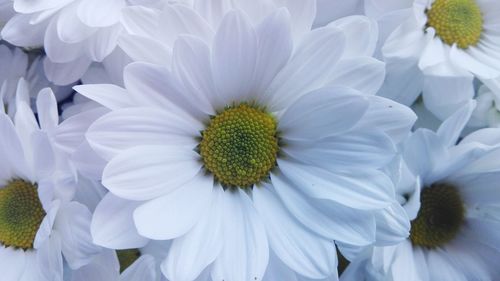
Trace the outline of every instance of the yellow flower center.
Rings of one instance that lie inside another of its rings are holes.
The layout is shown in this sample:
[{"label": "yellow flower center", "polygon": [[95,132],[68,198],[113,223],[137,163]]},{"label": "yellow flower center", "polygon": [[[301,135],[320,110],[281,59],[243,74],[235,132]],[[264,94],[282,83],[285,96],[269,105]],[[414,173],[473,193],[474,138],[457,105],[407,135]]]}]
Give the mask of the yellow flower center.
[{"label": "yellow flower center", "polygon": [[436,0],[432,5],[430,9],[426,12],[428,17],[427,26],[432,27],[436,30],[436,34],[448,45],[452,45],[456,43],[458,47],[465,49],[478,43],[480,39],[483,29],[483,19],[481,11],[475,0]]},{"label": "yellow flower center", "polygon": [[258,108],[243,103],[236,106],[229,107],[211,119],[209,125],[202,133],[202,139],[199,146],[200,154],[207,170],[214,174],[215,178],[227,187],[238,187],[243,188],[250,187],[268,177],[271,170],[276,164],[276,159],[279,148],[277,133],[277,122],[273,116]]},{"label": "yellow flower center", "polygon": [[46,213],[45,212],[39,199],[36,185],[34,185],[23,180],[17,179],[10,182],[4,187],[0,189],[0,243],[7,247],[11,247],[20,248],[24,250],[33,249],[33,243],[37,232]]},{"label": "yellow flower center", "polygon": [[430,248],[435,248],[444,245],[454,239],[460,230],[464,222],[465,216],[465,207],[458,191],[455,186],[444,183],[434,184],[429,187],[423,189],[421,193],[421,206],[417,216],[411,223],[410,239],[414,245]]}]

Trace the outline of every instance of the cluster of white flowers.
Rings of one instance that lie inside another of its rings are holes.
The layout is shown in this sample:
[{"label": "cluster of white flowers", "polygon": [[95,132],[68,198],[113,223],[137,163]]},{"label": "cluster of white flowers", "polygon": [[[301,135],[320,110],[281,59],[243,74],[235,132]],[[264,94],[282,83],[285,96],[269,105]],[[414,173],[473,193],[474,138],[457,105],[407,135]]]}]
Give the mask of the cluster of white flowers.
[{"label": "cluster of white flowers", "polygon": [[500,18],[499,0],[0,0],[0,281],[496,281],[500,280]]}]

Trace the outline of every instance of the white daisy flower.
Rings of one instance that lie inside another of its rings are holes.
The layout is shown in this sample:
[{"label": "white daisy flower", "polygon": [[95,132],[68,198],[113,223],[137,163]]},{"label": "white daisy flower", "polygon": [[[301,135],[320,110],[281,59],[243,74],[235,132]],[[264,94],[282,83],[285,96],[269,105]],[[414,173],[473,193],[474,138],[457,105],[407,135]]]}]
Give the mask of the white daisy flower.
[{"label": "white daisy flower", "polygon": [[402,178],[396,190],[400,201],[412,221],[410,235],[407,240],[395,246],[370,248],[360,255],[343,276],[342,280],[411,280],[496,280],[500,273],[495,261],[500,257],[500,215],[499,211],[500,201],[496,179],[499,175],[498,155],[500,142],[498,129],[487,129],[478,131],[466,137],[456,145],[460,133],[466,124],[474,108],[472,100],[443,123],[435,133],[426,129],[419,129],[405,142],[403,153],[404,161]]},{"label": "white daisy flower", "polygon": [[1,161],[0,176],[0,255],[3,261],[0,266],[4,280],[40,281],[53,280],[60,281],[63,277],[63,258],[73,270],[89,262],[93,256],[102,250],[92,243],[90,232],[91,213],[85,206],[71,200],[71,194],[75,192],[67,179],[71,177],[66,169],[62,169],[59,155],[50,135],[50,131],[58,125],[57,104],[50,89],[45,89],[39,95],[37,102],[39,126],[28,104],[20,98],[17,103],[17,107],[14,124],[5,113],[0,112],[0,157]]},{"label": "white daisy flower", "polygon": [[473,78],[490,79],[500,76],[500,36],[497,31],[500,27],[500,8],[496,1],[488,0],[407,0],[401,1],[365,0],[365,14],[379,22],[381,56],[387,64],[387,77],[380,94],[410,106],[422,92],[426,107],[442,120],[446,118],[474,97]]},{"label": "white daisy flower", "polygon": [[92,62],[101,62],[116,48],[118,36],[122,30],[120,22],[121,9],[129,5],[151,5],[165,2],[161,0],[151,1],[129,0],[113,0],[109,1],[87,0],[63,0],[47,1],[13,0],[11,4],[16,12],[6,24],[1,33],[3,39],[14,45],[29,48],[38,48],[43,47],[48,57],[44,61],[44,68],[50,80],[59,85],[66,85],[76,81],[82,77]]},{"label": "white daisy flower", "polygon": [[[170,280],[193,280],[206,269],[214,280],[262,280],[268,263],[270,249],[285,264],[300,275],[318,279],[336,275],[337,258],[333,240],[365,246],[376,241],[376,212],[389,206],[395,201],[391,180],[378,169],[390,162],[396,153],[394,141],[407,135],[416,117],[409,109],[387,99],[373,96],[383,76],[376,73],[384,68],[366,68],[374,59],[353,58],[353,52],[366,48],[365,43],[348,36],[334,25],[308,32],[297,44],[293,39],[290,15],[286,9],[279,9],[254,26],[240,10],[227,13],[209,44],[194,36],[182,36],[174,43],[171,69],[147,63],[133,63],[126,67],[124,75],[125,88],[112,85],[85,85],[74,87],[77,91],[112,110],[93,124],[87,133],[88,142],[99,155],[108,161],[102,176],[103,185],[111,191],[97,207],[93,218],[92,233],[96,243],[113,249],[140,248],[150,239],[173,240],[169,255],[162,264],[162,271]],[[337,25],[343,27],[366,22],[360,18]],[[364,71],[373,72],[366,80],[360,80]]]}]

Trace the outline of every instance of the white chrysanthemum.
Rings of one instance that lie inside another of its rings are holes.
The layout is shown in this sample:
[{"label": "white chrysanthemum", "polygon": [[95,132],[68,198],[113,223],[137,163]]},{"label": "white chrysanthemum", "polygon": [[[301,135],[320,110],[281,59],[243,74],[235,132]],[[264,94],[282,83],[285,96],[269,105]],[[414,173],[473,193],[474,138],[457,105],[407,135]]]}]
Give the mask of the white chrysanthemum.
[{"label": "white chrysanthemum", "polygon": [[32,48],[43,47],[48,57],[44,60],[44,68],[50,80],[59,85],[66,85],[76,81],[82,77],[92,62],[101,62],[116,48],[118,36],[122,30],[120,22],[121,9],[129,5],[160,5],[166,1],[160,0],[112,0],[108,1],[90,0],[61,0],[47,1],[13,0],[12,3],[15,13],[2,30],[2,38],[12,44],[23,47]]},{"label": "white chrysanthemum", "polygon": [[[0,115],[0,157],[1,161],[0,176],[0,249],[2,278],[6,280],[39,281],[56,280],[61,281],[63,277],[63,258],[73,270],[89,262],[93,256],[99,253],[100,248],[91,243],[90,224],[91,214],[85,206],[70,200],[74,192],[71,172],[67,169],[65,161],[61,162],[60,155],[52,139],[52,130],[58,126],[57,104],[50,89],[45,89],[38,95],[37,104],[39,125],[26,101],[28,96],[18,99],[14,122],[2,111]],[[26,93],[18,92],[19,97]]]},{"label": "white chrysanthemum", "polygon": [[460,133],[469,119],[474,107],[472,100],[443,123],[436,133],[426,129],[419,129],[406,141],[403,150],[404,165],[400,183],[397,187],[397,195],[412,221],[411,226],[410,237],[399,245],[387,247],[375,247],[367,250],[351,265],[343,279],[348,280],[372,280],[496,280],[500,272],[495,262],[500,256],[500,221],[499,211],[500,201],[498,184],[499,170],[498,157],[499,133],[498,129],[488,129],[480,130],[466,137],[456,145]]},{"label": "white chrysanthemum", "polygon": [[373,59],[355,55],[371,47],[363,41],[344,33],[343,29],[367,27],[365,18],[352,18],[327,27],[307,32],[296,43],[293,38],[289,12],[280,8],[254,26],[243,12],[233,11],[225,15],[209,44],[194,36],[182,36],[174,43],[171,69],[146,63],[133,63],[124,72],[125,88],[109,85],[85,85],[74,87],[77,91],[113,110],[92,124],[87,133],[88,143],[108,162],[102,177],[103,183],[110,191],[98,206],[93,219],[92,234],[96,243],[117,249],[143,247],[149,238],[163,240],[174,239],[168,256],[162,265],[162,271],[170,280],[194,280],[206,267],[214,280],[262,280],[268,263],[270,249],[286,265],[303,276],[318,279],[336,275],[337,258],[333,240],[356,245],[366,245],[376,241],[376,213],[394,203],[392,180],[378,170],[392,160],[396,152],[393,140],[406,137],[415,117],[408,108],[383,98],[373,96],[383,78],[383,68]]},{"label": "white chrysanthemum", "polygon": [[426,107],[442,120],[449,116],[474,96],[473,78],[490,79],[500,76],[500,36],[497,31],[500,27],[500,8],[496,1],[488,0],[407,0],[401,1],[365,0],[365,12],[369,17],[378,20],[380,31],[380,41],[381,55],[387,64],[387,77],[380,94],[408,105],[412,104],[422,92]]}]

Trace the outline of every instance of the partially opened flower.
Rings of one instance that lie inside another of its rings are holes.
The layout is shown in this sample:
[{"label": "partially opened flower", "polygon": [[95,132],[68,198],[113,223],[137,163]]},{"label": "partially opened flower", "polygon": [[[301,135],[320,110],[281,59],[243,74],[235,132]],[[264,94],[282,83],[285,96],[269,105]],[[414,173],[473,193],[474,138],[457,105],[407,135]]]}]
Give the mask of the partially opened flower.
[{"label": "partially opened flower", "polygon": [[[150,239],[161,240],[174,239],[170,250],[161,270],[169,280],[193,280],[206,269],[214,280],[262,280],[272,251],[284,264],[300,275],[316,279],[336,277],[337,261],[334,240],[357,245],[365,245],[376,242],[376,213],[395,202],[393,186],[390,179],[378,169],[389,163],[396,153],[394,141],[407,135],[415,117],[408,108],[380,97],[365,95],[353,87],[375,93],[383,75],[370,76],[363,80],[349,80],[358,71],[367,71],[363,63],[374,60],[353,58],[353,52],[367,47],[349,37],[338,27],[331,26],[307,32],[299,43],[293,40],[288,10],[279,8],[254,26],[243,12],[233,11],[225,15],[210,44],[194,36],[180,36],[174,44],[172,69],[147,63],[133,63],[124,70],[125,88],[109,85],[81,85],[75,90],[113,110],[89,127],[87,139],[96,152],[108,161],[101,180],[111,192],[105,196],[93,216],[92,233],[96,243],[115,249],[140,248]],[[339,24],[342,28],[365,22],[361,18]]]},{"label": "partially opened flower", "polygon": [[497,160],[499,154],[498,129],[486,129],[475,132],[456,144],[458,137],[468,120],[474,108],[474,102],[470,102],[445,121],[435,133],[426,129],[418,129],[406,142],[403,151],[404,160],[402,182],[396,187],[399,200],[411,219],[410,238],[396,246],[370,248],[361,254],[344,276],[344,280],[364,280],[362,278],[388,280],[496,280],[500,273],[495,261],[500,257],[500,222],[498,218],[499,195],[498,180],[500,167]]},{"label": "partially opened flower", "polygon": [[73,270],[88,263],[93,256],[99,253],[100,248],[92,243],[90,235],[90,224],[91,214],[85,206],[71,200],[73,189],[70,181],[72,173],[62,166],[57,151],[48,131],[58,125],[57,105],[54,97],[49,89],[44,89],[39,95],[37,102],[39,125],[28,104],[19,97],[14,123],[4,112],[0,112],[0,157],[1,161],[0,178],[0,250],[2,275],[5,280],[41,281],[50,280],[63,280],[63,258]]},{"label": "partially opened flower", "polygon": [[387,77],[380,94],[408,105],[412,104],[422,92],[426,107],[442,120],[443,120],[474,97],[473,78],[490,79],[500,76],[500,36],[497,31],[500,27],[498,20],[500,16],[500,9],[496,1],[486,0],[409,0],[401,1],[365,0],[365,11],[368,16],[379,21],[381,56],[387,64]]}]

